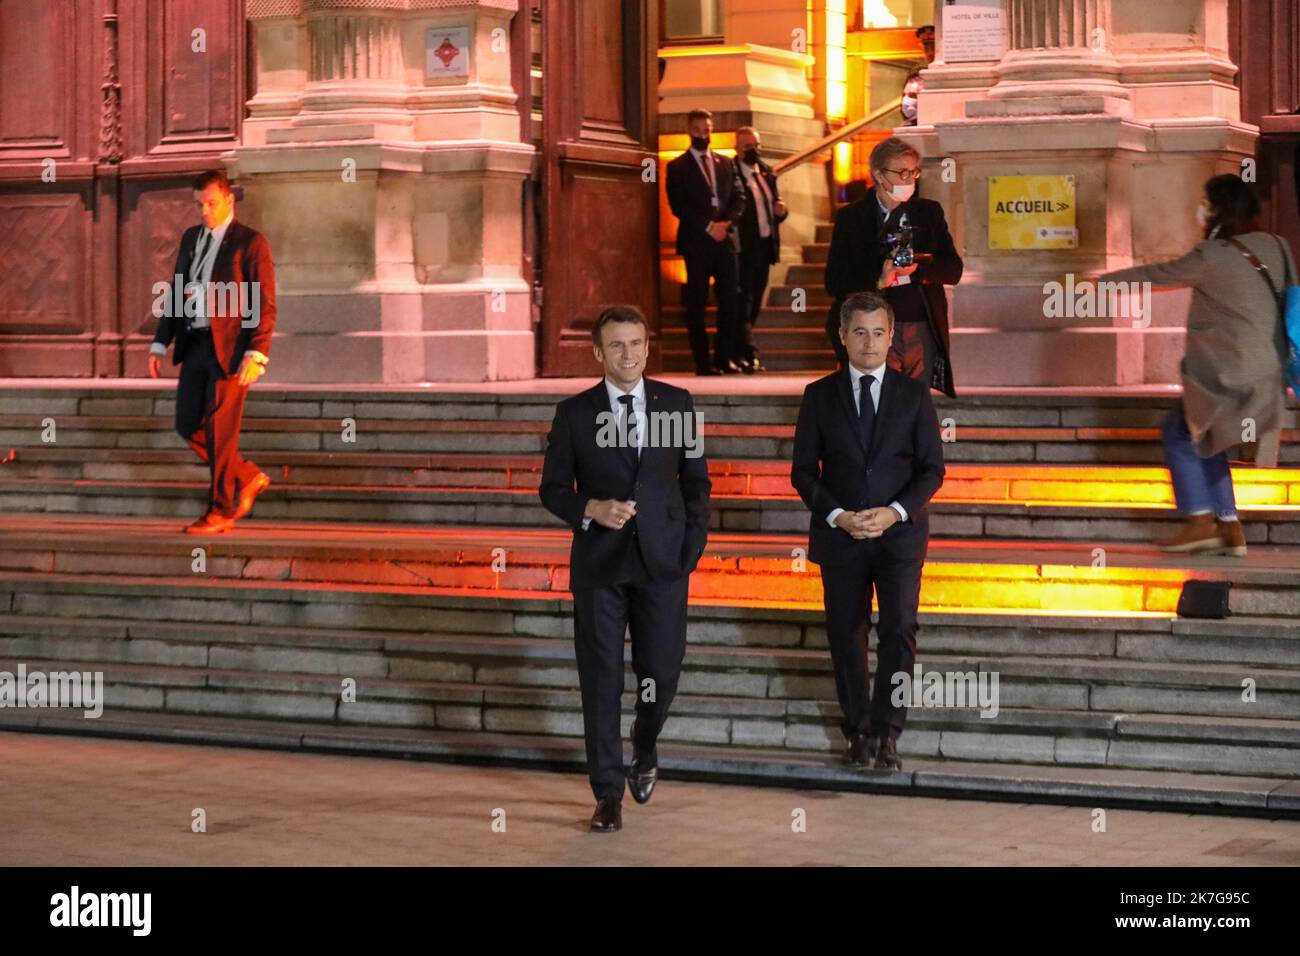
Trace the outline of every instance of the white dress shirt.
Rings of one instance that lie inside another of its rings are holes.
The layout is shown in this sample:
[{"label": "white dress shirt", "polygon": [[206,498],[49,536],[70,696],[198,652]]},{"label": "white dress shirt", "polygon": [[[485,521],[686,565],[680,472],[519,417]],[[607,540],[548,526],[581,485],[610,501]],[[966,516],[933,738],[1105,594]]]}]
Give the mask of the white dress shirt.
[{"label": "white dress shirt", "polygon": [[692,147],[688,150],[695,159],[707,181],[711,184],[711,196],[712,206],[716,211],[719,207],[719,202],[717,188],[717,170],[709,150],[700,151]]},{"label": "white dress shirt", "polygon": [[771,196],[760,169],[755,166],[751,166],[741,161],[740,166],[742,174],[748,182],[751,193],[757,197],[755,208],[760,236],[767,239],[771,234],[771,220],[769,216],[769,210],[774,214],[774,205]]},{"label": "white dress shirt", "polygon": [[[625,406],[619,399],[621,395],[629,394],[633,395],[632,411],[634,416],[632,437],[635,441],[639,456],[645,447],[647,433],[646,404],[646,393],[643,376],[629,393],[605,377],[604,381],[611,409],[618,417],[620,436],[625,430]],[[582,530],[587,530],[592,520],[590,517],[583,517]]]},{"label": "white dress shirt", "polygon": [[[869,388],[874,410],[878,411],[883,378],[887,363],[883,363],[873,369],[864,372],[850,363],[849,368],[851,380],[851,389],[856,410],[860,413],[860,381],[864,375],[870,375],[874,378]],[[908,514],[898,501],[892,501],[890,505],[898,514],[901,521],[908,521]],[[838,507],[827,516],[827,522],[830,526],[835,527],[835,519],[846,510]]]}]

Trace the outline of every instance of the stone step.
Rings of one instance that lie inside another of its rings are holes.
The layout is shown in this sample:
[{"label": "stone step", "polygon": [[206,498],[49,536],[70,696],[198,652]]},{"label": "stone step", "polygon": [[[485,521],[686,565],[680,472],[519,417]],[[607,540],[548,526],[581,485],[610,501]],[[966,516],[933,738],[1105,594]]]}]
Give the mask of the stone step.
[{"label": "stone step", "polygon": [[[768,357],[774,353],[807,355],[820,350],[825,354],[819,365],[824,369],[823,374],[834,369],[836,363],[820,322],[800,325],[782,322],[755,325],[752,333],[753,343],[766,365]],[[690,348],[688,334],[685,328],[666,328],[662,334],[661,341],[665,356],[687,354]],[[716,334],[716,330],[710,325],[708,332],[711,342]]]},{"label": "stone step", "polygon": [[[354,654],[371,649],[373,640],[422,642],[430,634],[454,633],[503,641],[539,638],[572,640],[572,604],[449,589],[379,589],[356,586],[338,589],[327,599],[308,586],[266,589],[261,582],[184,582],[188,598],[159,604],[159,621],[140,621],[131,597],[151,605],[167,593],[158,583],[64,575],[59,582],[34,585],[31,577],[11,580],[0,592],[7,635],[24,638],[67,637],[125,649],[127,661],[165,641],[186,640],[234,645],[321,648]],[[921,611],[922,649],[926,654],[1189,664],[1293,669],[1300,666],[1300,630],[1284,619],[1238,616],[1216,621],[1152,616],[964,613]],[[813,656],[827,651],[824,617],[819,611],[703,604],[697,601],[690,606],[689,643],[700,648],[801,650]],[[197,612],[206,607],[220,613],[220,624],[208,624]],[[296,607],[295,601],[310,602],[322,611]]]},{"label": "stone step", "polygon": [[[269,449],[259,452],[258,461],[276,483],[272,489],[362,489],[388,488],[421,491],[470,489],[534,494],[540,481],[543,455],[318,451],[295,452]],[[1016,506],[1031,510],[1041,506],[1153,509],[1173,507],[1174,498],[1168,472],[1164,467],[1075,465],[1050,463],[1006,465],[947,462],[944,482],[933,503]],[[66,448],[44,446],[16,449],[10,459],[0,464],[0,484],[55,495],[68,489],[62,482],[78,482],[77,487],[102,486],[107,494],[121,484],[186,485],[207,484],[207,470],[187,448]],[[707,462],[714,498],[754,498],[764,501],[797,500],[790,479],[790,462],[778,459],[734,459],[713,457]],[[1231,469],[1237,501],[1242,508],[1284,510],[1300,504],[1300,468],[1265,469],[1239,465]]]},{"label": "stone step", "polygon": [[[552,528],[559,523],[542,505],[533,486],[537,476],[520,472],[444,472],[449,484],[428,486],[401,484],[402,470],[376,474],[381,469],[273,468],[260,454],[259,463],[274,475],[275,484],[260,497],[252,521],[270,519],[295,521],[386,522]],[[962,479],[951,477],[930,506],[932,537],[962,539],[1084,540],[1104,545],[1146,545],[1172,531],[1182,519],[1171,506],[1112,504],[1101,498],[1094,504],[1033,504],[965,499]],[[144,465],[90,469],[125,476],[120,480],[69,478],[51,480],[10,478],[0,469],[0,511],[16,514],[135,516],[184,518],[202,506],[209,484],[200,465]],[[783,475],[714,475],[714,488],[760,487],[760,493],[732,494],[715,490],[711,497],[710,527],[715,531],[806,534],[810,520],[808,510],[792,492],[769,494],[765,491],[789,482]],[[1245,483],[1237,490],[1247,542],[1289,548],[1300,542],[1300,526],[1295,522],[1297,505],[1272,506],[1249,503],[1273,496],[1278,489]],[[525,487],[475,487],[476,475],[487,483],[517,481]],[[285,472],[330,484],[283,481]],[[333,484],[346,479],[379,480],[372,484]]]},{"label": "stone step", "polygon": [[[578,684],[571,639],[460,634],[414,634],[401,636],[355,631],[246,627],[226,630],[159,621],[90,622],[38,616],[0,615],[0,658],[11,660],[72,661],[150,666],[176,666],[375,678],[397,678],[577,690]],[[1292,721],[1300,734],[1300,668],[1200,664],[1077,657],[1006,656],[982,652],[955,654],[926,650],[917,658],[925,671],[998,674],[999,712],[1026,708],[1084,712],[1158,713]],[[682,692],[760,700],[813,699],[834,706],[835,692],[828,651],[802,648],[713,646],[694,643],[685,665]],[[1258,701],[1242,701],[1242,673],[1255,681]],[[941,712],[922,709],[923,719],[940,719]],[[629,670],[629,689],[637,686]]]},{"label": "stone step", "polygon": [[[1114,769],[1107,767],[1042,766],[981,761],[909,759],[901,773],[856,772],[820,754],[761,747],[724,747],[679,743],[664,747],[659,756],[662,779],[774,785],[790,788],[970,799],[986,799],[1193,812],[1223,812],[1279,818],[1300,818],[1300,783],[1275,778]],[[133,739],[467,762],[584,772],[583,743],[575,737],[363,726],[333,726],[286,720],[261,720],[122,710],[91,721],[52,711],[0,711],[0,722],[12,730],[93,735]]]},{"label": "stone step", "polygon": [[[250,451],[366,453],[539,455],[544,452],[552,408],[541,419],[526,421],[478,420],[354,419],[248,417],[241,432],[241,448]],[[1005,409],[974,409],[961,422],[940,405],[938,412],[945,439],[944,458],[951,462],[990,462],[998,464],[1154,464],[1162,458],[1157,426],[1091,426],[1084,424],[1033,424],[1035,416]],[[22,460],[25,451],[45,448],[161,450],[183,447],[168,416],[64,416],[56,419],[55,442],[42,441],[41,416],[0,416],[0,459]],[[708,407],[700,409],[705,455],[725,459],[791,460],[796,405],[781,413],[789,423],[756,423],[712,420]],[[1280,460],[1283,465],[1300,465],[1300,430],[1284,429]],[[1017,424],[986,424],[981,420],[1017,418],[1030,419]],[[1158,411],[1148,410],[1147,418],[1160,418]],[[762,418],[777,415],[764,409]]]},{"label": "stone step", "polygon": [[[772,308],[764,306],[753,328],[756,335],[767,329],[775,327],[815,331],[821,338],[817,343],[821,347],[825,342],[826,309],[821,308],[796,311],[790,308]],[[684,334],[687,327],[684,308],[677,306],[667,306],[660,309],[661,325],[661,343],[665,342],[668,334]],[[706,313],[706,327],[711,337],[716,333],[716,309],[710,308]],[[834,367],[833,361],[829,364]]]},{"label": "stone step", "polygon": [[[275,482],[258,500],[254,519],[502,525],[545,528],[556,527],[556,520],[537,498],[538,473],[517,457],[520,467],[497,467],[489,460],[474,468],[441,467],[413,472],[406,467],[326,467],[286,463],[274,468],[271,454],[256,457]],[[955,465],[930,507],[932,537],[1069,540],[1146,545],[1174,530],[1182,520],[1169,501],[1170,485],[1144,481],[1101,483],[1080,479],[1075,489],[1067,476],[977,477]],[[123,515],[181,518],[201,506],[207,493],[208,480],[200,464],[86,463],[61,460],[0,469],[0,507],[11,514],[80,515]],[[810,514],[790,488],[787,470],[763,472],[767,462],[728,462],[713,466],[710,527],[716,531],[806,533]],[[1237,490],[1248,544],[1293,546],[1300,541],[1295,505],[1269,503],[1296,496],[1295,480],[1286,470],[1245,471]],[[1001,497],[1034,487],[1035,499]],[[60,479],[16,476],[31,472],[64,474]],[[1094,503],[1084,503],[1089,492],[1097,492]],[[727,474],[729,467],[752,469]]]},{"label": "stone step", "polygon": [[824,288],[826,267],[824,260],[820,262],[812,262],[794,263],[789,266],[784,277],[784,286],[809,289],[816,288]]},{"label": "stone step", "polygon": [[804,264],[822,264],[823,268],[827,261],[830,245],[829,241],[801,244],[801,256]]},{"label": "stone step", "polygon": [[[575,687],[520,686],[499,682],[514,675],[499,665],[476,670],[486,681],[393,676],[330,675],[214,667],[177,667],[56,659],[0,659],[0,669],[17,675],[20,662],[28,672],[86,672],[103,674],[105,712],[144,711],[225,717],[298,720],[334,725],[398,726],[415,729],[468,730],[578,737],[582,735],[581,697]],[[1006,708],[989,720],[970,710],[919,707],[909,710],[908,730],[899,741],[903,756],[1183,771],[1287,777],[1300,772],[1300,721],[1109,712]],[[685,675],[660,739],[664,743],[698,743],[738,747],[757,746],[834,754],[841,747],[837,705],[827,699],[722,697],[689,688],[691,673]],[[354,680],[355,700],[343,700],[344,679]],[[27,708],[0,709],[0,728],[4,718]],[[622,731],[625,738],[633,715],[624,713]]]},{"label": "stone step", "polygon": [[820,280],[803,285],[787,280],[786,284],[771,284],[768,288],[766,304],[768,308],[787,308],[794,302],[796,291],[800,294],[803,303],[810,309],[820,310],[824,314],[834,301],[833,297],[825,289]]},{"label": "stone step", "polygon": [[[246,404],[244,419],[326,419],[334,425],[347,416],[359,420],[511,422],[526,421],[550,423],[555,403],[596,380],[594,375],[584,379],[495,384],[497,391],[472,391],[452,386],[407,387],[381,386],[366,390],[343,386],[308,386],[259,383]],[[952,398],[934,393],[931,398],[956,425],[1088,429],[1157,429],[1177,399],[1178,391],[1161,387],[1115,388],[1100,389],[1033,389],[981,390]],[[175,406],[175,383],[160,381],[122,385],[96,382],[80,386],[0,385],[0,422],[17,418],[37,445],[45,418],[53,418],[61,427],[64,418],[127,417],[172,419]],[[676,380],[693,390],[695,403],[709,422],[720,424],[794,424],[806,380],[793,377],[725,377],[708,379],[686,376]],[[764,314],[789,319],[798,314],[773,309]],[[1296,428],[1295,408],[1288,409],[1285,426]],[[791,326],[791,321],[773,321],[775,325]]]},{"label": "stone step", "polygon": [[[831,352],[817,339],[815,345],[805,348],[786,347],[779,349],[765,346],[761,340],[757,342],[765,369],[760,375],[775,374],[805,376],[809,381],[822,376],[833,370],[835,362]],[[684,375],[694,371],[693,353],[688,348],[682,347],[665,349],[662,353],[664,371]],[[742,377],[727,375],[726,380]]]},{"label": "stone step", "polygon": [[[297,583],[321,587],[345,585],[452,588],[507,594],[568,594],[570,533],[565,530],[365,525],[329,527],[251,521],[227,534],[199,539],[153,519],[78,518],[54,521],[42,516],[4,516],[0,559],[6,569],[17,574],[88,575]],[[1183,583],[1191,577],[1232,581],[1231,606],[1236,614],[1300,617],[1300,551],[1256,547],[1247,559],[1160,554],[1147,549],[1019,542],[933,541],[929,549],[919,599],[928,610],[1108,612],[1172,615]],[[702,603],[752,603],[772,606],[821,607],[821,580],[815,566],[806,561],[804,536],[713,534],[689,585],[692,598]],[[195,571],[195,548],[202,548],[202,570]]]}]

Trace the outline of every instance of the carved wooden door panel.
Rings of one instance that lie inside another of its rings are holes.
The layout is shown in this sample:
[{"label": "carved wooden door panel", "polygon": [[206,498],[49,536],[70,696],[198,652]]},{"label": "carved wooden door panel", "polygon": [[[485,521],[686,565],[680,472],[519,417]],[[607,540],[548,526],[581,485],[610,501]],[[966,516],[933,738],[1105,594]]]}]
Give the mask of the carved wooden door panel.
[{"label": "carved wooden door panel", "polygon": [[151,311],[153,283],[168,280],[181,231],[198,220],[188,182],[199,172],[220,166],[219,155],[237,145],[247,91],[244,0],[4,0],[0,10],[0,263],[0,376],[111,376],[144,374],[146,347],[156,325]]}]

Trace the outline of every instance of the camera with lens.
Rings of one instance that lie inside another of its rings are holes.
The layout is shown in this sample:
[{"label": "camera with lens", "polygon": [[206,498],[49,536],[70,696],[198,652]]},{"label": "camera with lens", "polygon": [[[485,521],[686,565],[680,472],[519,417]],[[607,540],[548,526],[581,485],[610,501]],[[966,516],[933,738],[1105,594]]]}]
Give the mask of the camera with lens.
[{"label": "camera with lens", "polygon": [[887,257],[891,259],[895,267],[903,268],[912,265],[916,259],[913,247],[913,230],[909,227],[903,227],[895,232],[887,233],[885,239]]}]

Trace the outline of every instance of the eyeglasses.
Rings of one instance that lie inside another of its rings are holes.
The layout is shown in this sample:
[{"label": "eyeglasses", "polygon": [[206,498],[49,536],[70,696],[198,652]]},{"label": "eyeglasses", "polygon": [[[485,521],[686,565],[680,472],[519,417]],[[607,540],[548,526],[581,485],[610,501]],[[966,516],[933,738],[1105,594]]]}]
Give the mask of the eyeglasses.
[{"label": "eyeglasses", "polygon": [[897,170],[884,167],[882,171],[891,173],[898,177],[904,183],[913,181],[921,177],[923,171],[919,168],[914,170],[908,169]]}]

